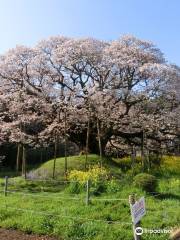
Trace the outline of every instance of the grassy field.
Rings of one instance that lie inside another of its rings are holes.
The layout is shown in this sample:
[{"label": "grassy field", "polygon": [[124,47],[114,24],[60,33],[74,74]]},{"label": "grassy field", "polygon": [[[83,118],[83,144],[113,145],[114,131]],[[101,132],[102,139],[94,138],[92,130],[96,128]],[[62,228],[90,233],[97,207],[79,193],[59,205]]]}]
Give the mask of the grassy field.
[{"label": "grassy field", "polygon": [[[133,179],[130,173],[128,159],[120,160],[116,160],[116,162],[110,162],[104,159],[106,167],[114,177],[114,180],[100,183],[97,188],[93,186],[90,190],[91,196],[91,201],[88,207],[85,203],[86,195],[85,185],[77,194],[73,189],[77,186],[72,183],[64,183],[60,181],[26,181],[20,177],[14,177],[9,180],[9,192],[5,198],[3,191],[4,178],[0,179],[1,192],[0,197],[0,227],[19,229],[28,233],[33,233],[54,235],[64,240],[74,240],[78,239],[85,240],[118,240],[128,240],[133,239],[131,220],[128,198],[131,193],[136,193],[138,198],[145,195],[147,214],[142,220],[141,224],[143,228],[154,229],[169,229],[177,226],[180,221],[179,207],[180,193],[179,166],[180,158],[171,157],[164,157],[161,167],[153,170],[158,180],[158,186],[156,194],[147,193],[133,186]],[[50,177],[52,173],[53,160],[51,160],[31,172],[29,176],[38,177],[42,174],[46,177]],[[68,158],[68,163],[69,169],[84,169],[84,164],[85,156],[77,156]],[[164,234],[144,234],[141,239],[148,240],[164,240],[168,239],[168,235]],[[58,158],[56,166],[56,178],[62,179],[64,168],[64,158]],[[98,155],[90,155],[88,164],[93,165],[98,163],[99,159]],[[110,201],[107,199],[117,199]],[[126,168],[122,167],[126,164]]]}]

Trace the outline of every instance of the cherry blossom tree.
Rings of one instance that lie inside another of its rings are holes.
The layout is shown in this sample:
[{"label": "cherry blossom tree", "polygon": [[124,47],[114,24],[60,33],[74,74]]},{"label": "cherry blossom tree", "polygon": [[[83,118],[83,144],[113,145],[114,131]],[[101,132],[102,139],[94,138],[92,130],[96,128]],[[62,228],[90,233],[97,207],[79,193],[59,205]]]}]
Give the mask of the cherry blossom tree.
[{"label": "cherry blossom tree", "polygon": [[[65,175],[67,171],[67,139],[71,140],[84,148],[86,153],[85,168],[87,164],[87,152],[100,153],[102,163],[102,157],[108,144],[112,145],[117,148],[125,144],[132,149],[137,146],[142,148],[143,165],[146,169],[145,152],[152,150],[153,146],[162,145],[168,140],[179,139],[179,84],[180,80],[179,67],[167,63],[162,53],[153,43],[138,39],[133,36],[124,36],[117,40],[110,42],[101,41],[91,38],[76,39],[57,36],[42,41],[32,48],[28,48],[24,46],[18,46],[0,57],[0,120],[2,127],[0,131],[0,140],[1,144],[9,141],[20,145],[33,147],[54,144],[54,159],[53,178],[55,173],[58,139],[63,138],[65,142]],[[20,146],[17,152],[20,156]],[[17,164],[19,158],[17,155]]]}]

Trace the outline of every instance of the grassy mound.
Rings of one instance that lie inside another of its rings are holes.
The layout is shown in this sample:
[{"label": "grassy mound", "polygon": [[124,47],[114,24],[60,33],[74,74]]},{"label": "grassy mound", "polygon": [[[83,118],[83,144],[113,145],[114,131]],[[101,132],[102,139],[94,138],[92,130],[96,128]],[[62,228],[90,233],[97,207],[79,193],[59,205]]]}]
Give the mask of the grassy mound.
[{"label": "grassy mound", "polygon": [[[52,178],[53,172],[54,159],[51,159],[36,169],[31,170],[28,174],[29,179],[30,178]],[[85,168],[86,155],[80,155],[78,156],[71,156],[67,158],[67,162],[68,172],[75,169],[78,170],[84,170]],[[121,170],[117,163],[111,159],[103,158],[103,164],[106,168],[110,170],[112,175],[119,176],[121,175]],[[56,163],[55,178],[58,179],[63,179],[64,177],[65,159],[66,158],[62,157],[56,159]],[[88,154],[87,165],[89,167],[91,167],[100,163],[100,158],[98,155],[94,154],[90,154],[89,156]]]}]

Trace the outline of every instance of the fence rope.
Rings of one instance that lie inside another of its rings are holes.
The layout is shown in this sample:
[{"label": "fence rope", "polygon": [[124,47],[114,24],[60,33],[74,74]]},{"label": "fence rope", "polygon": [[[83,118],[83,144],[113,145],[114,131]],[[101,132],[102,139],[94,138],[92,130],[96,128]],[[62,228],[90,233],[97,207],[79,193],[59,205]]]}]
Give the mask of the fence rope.
[{"label": "fence rope", "polygon": [[[54,194],[55,194],[67,196],[71,195],[72,196],[76,195],[77,194],[69,193],[68,194],[66,193],[67,194],[60,192],[54,192],[48,191],[50,192],[44,191],[34,191],[28,192],[30,191],[24,191],[20,193],[34,194],[39,193],[46,195],[47,194],[51,194],[49,193]],[[18,193],[19,191],[19,194],[21,189],[14,189],[10,190],[10,189],[6,191],[6,192],[10,191],[8,192],[17,192]],[[0,192],[4,192],[4,190],[2,189],[0,189]]]},{"label": "fence rope", "polygon": [[84,200],[81,198],[73,198],[59,197],[44,196],[43,196],[39,194],[34,194],[21,192],[15,191],[8,191],[10,190],[6,191],[6,192],[14,194],[24,195],[25,196],[29,196],[43,198],[50,198],[57,199],[72,200]]},{"label": "fence rope", "polygon": [[[27,192],[19,192],[19,190],[8,190],[5,192],[9,193],[22,195],[35,197],[46,198],[60,199],[69,200],[83,200],[83,198],[73,197],[62,197],[62,195],[66,196],[70,195],[72,196],[76,194],[69,194],[67,195],[63,193],[55,193],[61,195],[59,196],[53,196],[47,195],[47,196],[44,194],[48,194],[51,192],[46,192],[42,191],[42,194],[44,195],[37,194],[38,192],[29,193]],[[90,200],[93,201],[124,201],[128,201],[128,198],[100,198],[92,197],[91,195]],[[155,192],[148,193],[153,195],[148,195],[148,197],[153,197],[162,196],[165,194],[163,193],[159,193],[155,194]],[[0,192],[4,192],[4,190],[0,190]]]},{"label": "fence rope", "polygon": [[[69,198],[64,197],[52,196],[54,197],[50,196],[47,196],[34,193],[19,192],[16,190],[11,190],[13,191],[8,190],[5,192],[9,193],[22,195],[36,197],[45,198],[43,197],[48,198],[58,199],[73,200],[85,200],[82,198]],[[97,198],[91,197],[90,200],[95,201],[128,201],[128,199],[121,199],[117,198],[116,200],[116,198],[112,199],[108,198]],[[3,192],[3,191],[4,190],[0,191]]]},{"label": "fence rope", "polygon": [[36,214],[38,214],[50,216],[55,216],[70,219],[81,220],[95,222],[102,222],[110,224],[110,223],[113,224],[132,225],[132,223],[127,222],[116,221],[110,220],[112,221],[107,220],[97,219],[84,218],[80,217],[76,217],[64,215],[56,214],[43,211],[37,211],[30,209],[16,208],[5,205],[4,205],[0,207],[7,209],[5,210],[9,209],[16,210],[16,211],[29,212]]},{"label": "fence rope", "polygon": [[117,198],[116,200],[116,198],[112,199],[108,198],[90,198],[91,200],[96,201],[128,201],[128,199],[121,199]]}]

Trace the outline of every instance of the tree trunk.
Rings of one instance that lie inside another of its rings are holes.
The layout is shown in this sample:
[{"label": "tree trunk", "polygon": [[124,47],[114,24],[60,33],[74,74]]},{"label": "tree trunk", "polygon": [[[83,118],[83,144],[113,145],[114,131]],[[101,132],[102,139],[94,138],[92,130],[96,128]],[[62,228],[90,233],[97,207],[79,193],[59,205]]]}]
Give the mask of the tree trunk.
[{"label": "tree trunk", "polygon": [[133,175],[134,175],[135,161],[135,150],[133,145],[132,144],[131,151],[131,163]]},{"label": "tree trunk", "polygon": [[99,147],[100,161],[100,167],[102,167],[102,144],[101,139],[100,124],[98,117],[97,120],[97,126],[98,140]]},{"label": "tree trunk", "polygon": [[147,167],[149,173],[151,168],[150,157],[150,152],[148,148],[147,150],[147,156],[146,154],[147,164],[148,166]]},{"label": "tree trunk", "polygon": [[46,145],[45,152],[45,160],[48,161],[48,147]]},{"label": "tree trunk", "polygon": [[17,149],[17,153],[16,164],[16,169],[17,173],[19,171],[20,163],[21,158],[20,160],[21,156],[21,143],[18,143]]},{"label": "tree trunk", "polygon": [[142,163],[142,170],[144,173],[147,169],[147,156],[145,152],[146,148],[146,135],[145,130],[143,130],[142,137],[142,149],[141,153]]},{"label": "tree trunk", "polygon": [[53,169],[53,176],[52,176],[54,180],[55,176],[56,165],[57,151],[57,134],[55,134],[55,138],[54,151],[54,156]]},{"label": "tree trunk", "polygon": [[26,180],[26,150],[24,145],[23,144],[22,158],[22,174]]},{"label": "tree trunk", "polygon": [[43,147],[41,147],[40,152],[40,161],[42,164],[43,160]]},{"label": "tree trunk", "polygon": [[65,107],[65,115],[64,119],[65,123],[65,130],[64,128],[65,136],[65,150],[64,148],[65,152],[64,151],[65,154],[65,159],[64,172],[66,180],[67,178],[67,169],[68,171],[67,164],[67,110]]},{"label": "tree trunk", "polygon": [[[92,121],[91,119],[90,124],[89,138],[88,143],[88,153],[93,153],[99,155],[100,151],[99,150],[99,139],[97,135],[97,119],[95,123],[96,125],[96,129],[92,128],[91,125]],[[87,132],[87,128],[86,130],[80,133],[70,133],[70,137],[71,141],[77,144],[82,150],[86,149]],[[110,135],[106,136],[103,133],[103,139],[101,136],[102,153],[102,157],[105,153],[105,148],[108,141],[110,137],[108,136]]]},{"label": "tree trunk", "polygon": [[88,161],[88,157],[89,147],[89,141],[90,127],[90,117],[89,115],[87,129],[86,144],[86,149],[85,164],[85,169],[86,171]]}]

